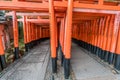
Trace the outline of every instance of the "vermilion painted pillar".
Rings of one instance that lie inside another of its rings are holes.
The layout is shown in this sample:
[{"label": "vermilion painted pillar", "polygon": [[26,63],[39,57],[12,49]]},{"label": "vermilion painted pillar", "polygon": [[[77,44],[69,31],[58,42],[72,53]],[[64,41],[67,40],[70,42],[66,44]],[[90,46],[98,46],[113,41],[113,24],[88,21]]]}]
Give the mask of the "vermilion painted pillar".
[{"label": "vermilion painted pillar", "polygon": [[108,58],[109,51],[106,51],[107,40],[108,30],[110,28],[109,25],[110,20],[110,16],[106,16],[105,19],[106,17],[105,26],[104,32],[103,35],[104,33],[103,37],[104,36],[103,40],[104,42],[102,46],[102,48],[104,52],[103,54],[104,54],[103,60],[104,58],[106,62]]},{"label": "vermilion painted pillar", "polygon": [[65,30],[64,43],[64,52],[65,56],[64,63],[64,68],[65,78],[68,79],[70,74],[70,66],[71,52],[71,40],[72,36],[71,38],[72,34],[72,16],[73,4],[73,0],[69,0],[68,2],[68,6],[67,10],[68,8],[67,12],[67,16],[66,19],[67,17],[67,22],[65,24]]},{"label": "vermilion painted pillar", "polygon": [[32,42],[33,44],[32,39],[32,23],[29,23],[29,27],[28,25],[29,31],[29,40],[30,48],[32,48],[33,47]]},{"label": "vermilion painted pillar", "polygon": [[35,32],[36,28],[35,30],[35,23],[33,26],[34,37],[33,35],[33,41],[35,41],[35,36],[36,36]]},{"label": "vermilion painted pillar", "polygon": [[[29,40],[29,26],[28,21],[25,21],[26,25],[26,40],[28,49],[28,51],[30,47]],[[27,20],[27,17],[26,18]]]},{"label": "vermilion painted pillar", "polygon": [[34,25],[35,24],[31,23],[31,35],[32,47],[34,46]]},{"label": "vermilion painted pillar", "polygon": [[94,52],[96,47],[95,44],[95,35],[96,25],[95,27],[96,23],[96,20],[93,20],[93,25],[92,29],[93,27],[92,36],[93,40],[92,38],[92,43],[94,47],[93,50],[94,55],[96,53]]},{"label": "vermilion painted pillar", "polygon": [[61,66],[63,66],[64,54],[63,55],[64,47],[64,32],[65,22],[65,18],[63,18],[61,19],[60,30],[60,39],[59,37],[60,41],[59,39],[60,43],[60,48],[61,60]]},{"label": "vermilion painted pillar", "polygon": [[26,24],[27,28],[26,26],[27,32],[27,39],[29,50],[31,48],[30,39],[30,22],[26,22]]},{"label": "vermilion painted pillar", "polygon": [[42,28],[40,26],[40,38],[42,38]]},{"label": "vermilion painted pillar", "polygon": [[[103,46],[102,48],[103,43],[104,39],[103,41],[105,29],[105,16],[103,19],[102,17],[101,28],[100,41],[100,49],[99,53],[101,54],[99,56],[102,60],[103,58]],[[105,37],[106,37],[106,36],[105,35]]]},{"label": "vermilion painted pillar", "polygon": [[96,53],[98,57],[99,55],[100,47],[99,49],[100,43],[100,37],[101,29],[101,25],[102,19],[100,18],[99,22],[98,27],[97,40],[97,49]]},{"label": "vermilion painted pillar", "polygon": [[118,14],[116,14],[114,22],[114,26],[112,30],[112,36],[111,40],[110,53],[108,57],[109,57],[108,61],[110,65],[111,64],[113,63],[113,58],[115,54],[116,45],[117,41],[118,31],[120,22],[119,18],[120,20],[120,15]]},{"label": "vermilion painted pillar", "polygon": [[1,26],[0,24],[0,61],[1,67],[3,70],[6,66],[5,54],[3,45],[2,36],[2,29],[1,28],[5,26]]},{"label": "vermilion painted pillar", "polygon": [[[115,63],[114,65],[116,69],[120,70],[120,24],[119,24],[118,37],[117,37],[117,45],[116,45],[116,51],[115,52],[116,52]],[[120,23],[120,22],[119,22]]]},{"label": "vermilion painted pillar", "polygon": [[56,34],[55,36],[56,32],[55,34],[56,30],[55,32],[56,27],[55,29],[56,25],[55,20],[56,22],[55,18],[54,5],[53,7],[54,3],[53,5],[53,0],[49,0],[49,6],[50,20],[50,35],[51,47],[51,51],[52,63],[52,67],[53,73],[56,73],[57,71],[57,60],[56,47]]},{"label": "vermilion painted pillar", "polygon": [[99,19],[97,19],[95,23],[95,31],[94,35],[95,33],[94,43],[95,47],[94,52],[96,55],[97,53],[96,54],[98,47],[97,46],[98,34],[97,34],[99,30],[98,23],[99,25],[98,21],[99,23]]},{"label": "vermilion painted pillar", "polygon": [[18,59],[19,57],[19,45],[18,41],[19,43],[18,38],[19,40],[18,27],[17,18],[16,11],[13,11],[13,32],[14,38],[14,42],[15,52],[14,50],[15,59]]},{"label": "vermilion painted pillar", "polygon": [[28,52],[28,48],[27,37],[27,31],[26,26],[27,28],[26,23],[26,16],[23,16],[23,28],[24,38],[25,50],[27,52]]}]

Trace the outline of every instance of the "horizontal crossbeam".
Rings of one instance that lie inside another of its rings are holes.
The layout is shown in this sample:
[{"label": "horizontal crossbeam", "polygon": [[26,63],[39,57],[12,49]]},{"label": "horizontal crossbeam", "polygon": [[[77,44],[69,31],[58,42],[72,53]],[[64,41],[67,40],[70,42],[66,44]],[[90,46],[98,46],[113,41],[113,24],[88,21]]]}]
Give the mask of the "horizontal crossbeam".
[{"label": "horizontal crossbeam", "polygon": [[[22,2],[16,1],[18,2],[8,1],[0,1],[0,10],[10,10],[25,11],[40,11],[38,12],[44,11],[42,12],[48,11],[49,6],[48,8],[48,2],[42,3],[27,2]],[[74,2],[73,5],[74,8],[77,8],[90,9],[105,10],[120,11],[120,6],[105,5],[94,4],[90,4],[82,3]],[[54,6],[57,7],[67,7],[67,1],[54,1]]]}]

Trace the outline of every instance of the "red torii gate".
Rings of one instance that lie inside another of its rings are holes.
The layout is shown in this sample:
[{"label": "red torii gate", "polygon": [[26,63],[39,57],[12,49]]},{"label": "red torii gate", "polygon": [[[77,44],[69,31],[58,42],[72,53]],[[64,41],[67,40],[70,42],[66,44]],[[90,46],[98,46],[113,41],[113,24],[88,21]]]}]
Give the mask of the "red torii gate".
[{"label": "red torii gate", "polygon": [[[61,20],[62,24],[60,28],[62,29],[60,30],[64,29],[65,30],[61,32],[60,40],[62,51],[64,58],[65,77],[66,78],[68,78],[70,74],[70,63],[71,53],[70,55],[71,47],[71,43],[72,25],[72,13],[75,12],[81,12],[79,11],[87,12],[84,10],[75,9],[77,8],[92,9],[99,9],[95,11],[92,12],[100,13],[112,13],[112,14],[116,11],[115,15],[119,10],[120,12],[120,6],[114,5],[104,5],[104,3],[109,4],[102,0],[98,0],[97,3],[99,4],[91,4],[91,2],[94,3],[92,0],[90,0],[90,4],[87,4],[89,3],[89,0],[88,1],[88,2],[83,3],[79,1],[75,1],[71,0],[67,1],[63,0],[56,1],[52,0],[45,0],[47,1],[41,0],[39,1],[37,0],[36,1],[40,3],[36,3],[35,4],[33,0],[30,0],[30,2],[28,2],[25,0],[20,1],[16,0],[11,0],[13,1],[0,1],[0,9],[3,10],[10,10],[21,11],[30,12],[28,11],[44,12],[51,13],[49,14],[50,18],[50,29],[51,37],[50,35],[51,41],[51,52],[52,62],[53,72],[57,72],[57,56],[58,38],[58,34],[57,17],[55,15],[56,12],[62,12],[64,13],[64,15]],[[14,33],[17,33],[15,34],[14,35],[14,42],[16,52],[17,54],[18,52],[18,36],[16,36],[18,32],[17,27],[17,18],[15,17],[13,19],[14,29]],[[76,23],[79,23],[79,21],[77,21],[74,17]],[[103,11],[101,12],[101,10],[110,10],[107,12],[108,11]],[[24,21],[26,21],[25,17],[24,16],[23,21]],[[15,15],[16,17],[16,13],[14,11],[14,17]],[[16,56],[16,58],[18,58],[18,53]],[[61,9],[61,7],[64,7],[64,9]],[[27,24],[24,22],[24,26]],[[24,28],[24,34],[26,30]],[[32,22],[36,22],[35,20]],[[110,11],[112,11],[113,12],[108,12]],[[24,38],[26,36],[25,34]],[[25,43],[27,43],[26,40]],[[57,8],[55,8],[56,6]],[[67,8],[67,12],[66,10]],[[58,11],[57,10],[58,8]]]}]

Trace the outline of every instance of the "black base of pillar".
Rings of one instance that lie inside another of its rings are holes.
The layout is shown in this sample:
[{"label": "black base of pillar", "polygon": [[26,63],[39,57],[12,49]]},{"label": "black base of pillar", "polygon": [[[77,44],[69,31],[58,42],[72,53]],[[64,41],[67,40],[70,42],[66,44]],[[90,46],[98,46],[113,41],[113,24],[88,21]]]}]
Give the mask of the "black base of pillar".
[{"label": "black base of pillar", "polygon": [[108,60],[109,56],[108,58],[109,52],[107,51],[105,51],[105,62],[108,62]]},{"label": "black base of pillar", "polygon": [[33,45],[31,41],[30,43],[30,49],[34,48],[33,47]]},{"label": "black base of pillar", "polygon": [[97,47],[96,51],[96,55],[99,56],[99,48]]},{"label": "black base of pillar", "polygon": [[113,65],[114,65],[116,60],[117,54],[115,52],[113,55]]},{"label": "black base of pillar", "polygon": [[93,45],[89,44],[89,50],[92,54],[92,46]]},{"label": "black base of pillar", "polygon": [[30,43],[27,43],[28,50],[29,52],[30,47]]},{"label": "black base of pillar", "polygon": [[28,44],[25,44],[25,52],[28,52],[29,48],[28,49]]},{"label": "black base of pillar", "polygon": [[56,48],[56,53],[57,51],[56,55],[57,53],[56,57],[57,55],[57,59],[58,61],[59,49],[60,49],[59,46]]},{"label": "black base of pillar", "polygon": [[94,46],[92,44],[91,49],[91,51],[94,55]]},{"label": "black base of pillar", "polygon": [[101,59],[103,59],[104,61],[105,57],[105,52],[106,51],[102,50],[101,55]]},{"label": "black base of pillar", "polygon": [[64,56],[62,52],[61,54],[61,66],[63,66],[64,58]]},{"label": "black base of pillar", "polygon": [[94,50],[94,54],[96,54],[97,47],[95,45]]},{"label": "black base of pillar", "polygon": [[18,59],[19,59],[19,47],[16,47],[15,50],[14,54],[15,60]]},{"label": "black base of pillar", "polygon": [[120,70],[120,55],[118,54],[117,53],[115,60],[116,58],[114,66],[117,70]]},{"label": "black base of pillar", "polygon": [[64,73],[65,79],[68,79],[70,75],[70,59],[64,59]]},{"label": "black base of pillar", "polygon": [[60,46],[60,50],[61,62],[61,66],[63,66],[64,58],[64,56],[61,48]]},{"label": "black base of pillar", "polygon": [[6,60],[4,55],[2,55],[0,56],[0,60],[2,71],[5,67],[6,69],[7,63],[6,65]]},{"label": "black base of pillar", "polygon": [[34,43],[33,40],[30,44],[30,48],[33,48],[34,47]]},{"label": "black base of pillar", "polygon": [[52,71],[53,73],[57,73],[57,58],[52,58]]},{"label": "black base of pillar", "polygon": [[99,58],[103,59],[102,58],[102,49],[100,47],[99,50],[98,54]]},{"label": "black base of pillar", "polygon": [[113,63],[113,59],[114,53],[110,52],[109,51],[108,59],[108,63],[111,64]]}]

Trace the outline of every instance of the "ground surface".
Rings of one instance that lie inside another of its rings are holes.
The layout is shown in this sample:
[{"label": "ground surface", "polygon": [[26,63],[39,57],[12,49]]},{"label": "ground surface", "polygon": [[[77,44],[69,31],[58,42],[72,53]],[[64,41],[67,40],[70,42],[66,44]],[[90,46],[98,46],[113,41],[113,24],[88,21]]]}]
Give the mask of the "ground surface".
[{"label": "ground surface", "polygon": [[46,41],[41,43],[33,49],[24,57],[17,62],[18,63],[14,65],[14,64],[9,67],[9,68],[5,74],[0,78],[0,80],[44,80],[46,70],[47,64],[45,63],[48,63],[49,57],[49,41]]},{"label": "ground surface", "polygon": [[90,56],[87,51],[83,49],[76,44],[73,43],[72,46],[72,56],[71,63],[72,67],[76,80],[120,80],[120,79],[117,78],[119,77],[115,77],[120,75],[117,74],[112,72],[111,68],[106,67],[105,65],[100,63],[96,60],[92,57],[94,56]]},{"label": "ground surface", "polygon": [[[42,42],[28,53],[26,56],[17,61],[8,68],[2,72],[4,73],[0,75],[0,80],[65,80],[64,77],[64,70],[62,66],[61,67],[61,62],[60,57],[58,52],[58,56],[57,67],[57,72],[56,74],[52,74],[51,61],[50,57],[49,40],[48,41],[44,41]],[[100,62],[94,58],[96,56],[88,54],[88,52],[80,47],[76,44],[73,43],[72,45],[72,49],[71,70],[71,74],[69,79],[67,80],[120,80],[120,75],[116,73],[115,73],[110,69],[112,68],[106,67],[103,63],[102,65],[100,60]]]}]

